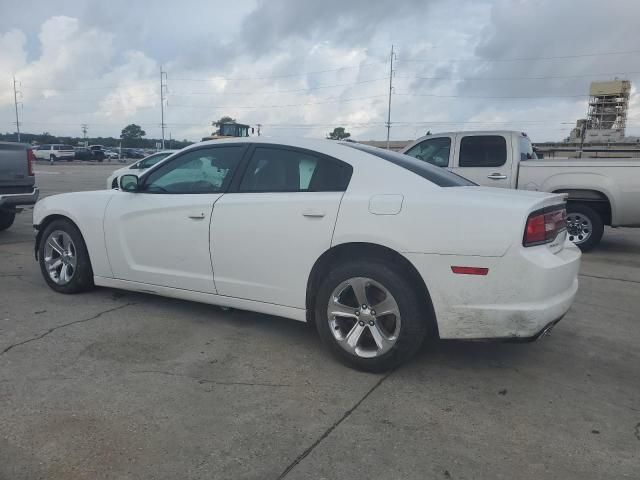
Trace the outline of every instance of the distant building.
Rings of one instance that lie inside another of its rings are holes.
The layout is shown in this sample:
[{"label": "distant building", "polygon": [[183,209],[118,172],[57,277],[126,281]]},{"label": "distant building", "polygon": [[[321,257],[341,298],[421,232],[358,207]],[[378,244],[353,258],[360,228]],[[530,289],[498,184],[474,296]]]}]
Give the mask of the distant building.
[{"label": "distant building", "polygon": [[626,123],[631,89],[631,82],[627,80],[617,80],[590,83],[587,118],[578,120],[575,128],[571,131],[568,142],[581,142],[584,136],[584,143],[595,143],[602,144],[626,141],[625,136]]}]

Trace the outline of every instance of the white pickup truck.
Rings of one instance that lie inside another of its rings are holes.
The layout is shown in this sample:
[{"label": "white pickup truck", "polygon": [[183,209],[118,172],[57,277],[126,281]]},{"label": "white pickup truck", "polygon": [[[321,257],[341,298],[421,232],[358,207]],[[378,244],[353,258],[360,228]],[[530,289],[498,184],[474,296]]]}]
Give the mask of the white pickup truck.
[{"label": "white pickup truck", "polygon": [[598,244],[603,234],[605,225],[613,226],[640,227],[640,159],[599,158],[538,160],[526,133],[511,131],[470,131],[441,133],[422,137],[401,151],[406,154],[440,167],[446,168],[481,185],[505,188],[532,190],[568,194],[567,213],[567,226],[569,238],[586,252]]}]

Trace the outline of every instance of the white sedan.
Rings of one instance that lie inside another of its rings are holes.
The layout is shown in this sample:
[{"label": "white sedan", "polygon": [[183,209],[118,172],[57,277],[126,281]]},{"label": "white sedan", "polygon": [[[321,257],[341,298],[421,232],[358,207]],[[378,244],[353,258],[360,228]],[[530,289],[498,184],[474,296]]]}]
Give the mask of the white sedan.
[{"label": "white sedan", "polygon": [[36,251],[43,277],[54,291],[74,294],[96,285],[150,293],[265,313],[314,323],[323,341],[346,363],[365,370],[378,371],[392,368],[415,353],[428,335],[449,339],[533,339],[544,333],[568,311],[577,292],[580,250],[567,240],[564,195],[478,187],[462,177],[407,156],[354,143],[313,140],[277,141],[255,137],[204,142],[185,149],[139,176],[123,174],[118,190],[70,193],[46,197],[35,205]]},{"label": "white sedan", "polygon": [[148,156],[126,167],[115,170],[109,177],[106,184],[107,189],[114,188],[118,188],[118,180],[120,176],[128,173],[132,173],[140,176],[147,170],[159,162],[175,152],[175,150],[168,150],[155,153]]}]

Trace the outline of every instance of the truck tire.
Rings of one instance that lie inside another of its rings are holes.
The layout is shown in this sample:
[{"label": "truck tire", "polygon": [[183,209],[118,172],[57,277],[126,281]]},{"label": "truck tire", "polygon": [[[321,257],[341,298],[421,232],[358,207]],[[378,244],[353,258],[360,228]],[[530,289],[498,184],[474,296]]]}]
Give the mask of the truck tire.
[{"label": "truck tire", "polygon": [[591,207],[581,203],[570,203],[567,206],[567,228],[569,239],[573,242],[584,252],[590,251],[600,242],[604,232],[604,223],[600,214]]},{"label": "truck tire", "polygon": [[15,212],[7,211],[0,211],[0,231],[6,230],[7,229],[14,223],[15,217]]}]

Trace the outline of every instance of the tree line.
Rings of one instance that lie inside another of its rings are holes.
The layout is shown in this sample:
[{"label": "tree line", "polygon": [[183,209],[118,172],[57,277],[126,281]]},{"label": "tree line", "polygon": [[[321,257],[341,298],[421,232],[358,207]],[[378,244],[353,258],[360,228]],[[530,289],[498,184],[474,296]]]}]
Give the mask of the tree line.
[{"label": "tree line", "polygon": [[[161,139],[149,138],[145,138],[146,134],[139,125],[129,124],[122,130],[120,138],[108,137],[89,137],[85,138],[78,136],[65,136],[53,135],[48,132],[38,133],[30,133],[20,132],[20,139],[21,143],[37,144],[65,144],[75,146],[82,146],[86,140],[88,145],[98,144],[108,147],[119,147],[121,144],[123,148],[156,148],[156,143],[161,142]],[[173,139],[171,140],[165,139],[165,148],[170,149],[180,149],[185,147],[194,143],[185,139],[180,141]],[[0,141],[17,142],[17,133],[0,133]]]}]

